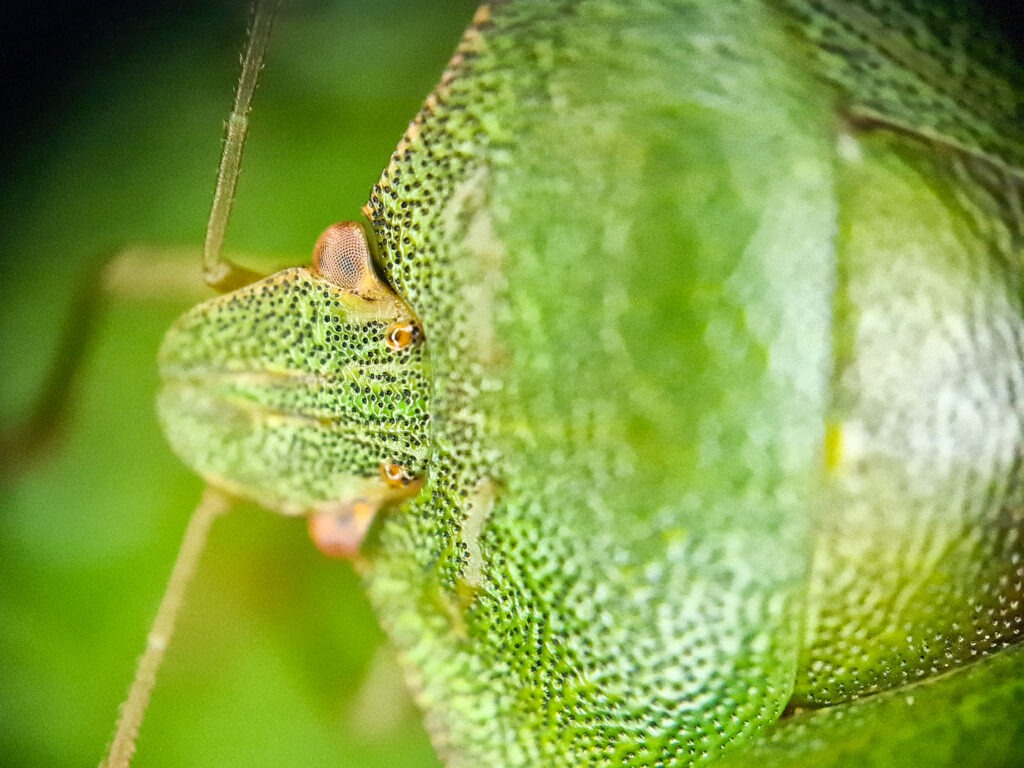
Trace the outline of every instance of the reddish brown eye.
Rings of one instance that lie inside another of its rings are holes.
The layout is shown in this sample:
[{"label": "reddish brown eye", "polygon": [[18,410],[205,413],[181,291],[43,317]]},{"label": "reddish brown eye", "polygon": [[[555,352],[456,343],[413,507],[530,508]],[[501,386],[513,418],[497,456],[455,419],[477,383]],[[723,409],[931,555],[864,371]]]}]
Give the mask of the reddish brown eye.
[{"label": "reddish brown eye", "polygon": [[366,499],[359,499],[337,511],[312,515],[308,521],[309,534],[314,543],[321,552],[330,557],[351,559],[357,556],[359,547],[367,532],[378,507]]},{"label": "reddish brown eye", "polygon": [[380,470],[383,480],[390,486],[394,488],[403,488],[407,487],[414,482],[415,478],[404,466],[386,462],[381,464]]},{"label": "reddish brown eye", "polygon": [[386,332],[385,340],[388,348],[394,351],[400,351],[422,341],[423,334],[421,328],[417,323],[410,321],[396,321],[389,326]]},{"label": "reddish brown eye", "polygon": [[323,232],[316,244],[313,255],[312,264],[314,271],[325,279],[342,288],[358,295],[363,295],[368,287],[378,282],[373,270],[370,254],[365,235],[360,225],[354,222],[342,222],[333,225]]}]

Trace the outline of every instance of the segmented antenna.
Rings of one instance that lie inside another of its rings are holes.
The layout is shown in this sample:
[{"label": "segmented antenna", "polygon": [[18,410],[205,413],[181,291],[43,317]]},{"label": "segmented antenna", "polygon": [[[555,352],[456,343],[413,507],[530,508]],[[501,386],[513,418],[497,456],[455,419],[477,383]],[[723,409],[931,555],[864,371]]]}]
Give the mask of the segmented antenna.
[{"label": "segmented antenna", "polygon": [[205,546],[213,520],[230,508],[232,500],[212,487],[208,487],[190,519],[168,583],[147,637],[146,649],[139,660],[129,693],[122,705],[115,735],[105,760],[100,764],[100,768],[128,768],[135,751],[138,734],[156,682],[156,677],[172,637],[178,612],[184,600],[186,590]]},{"label": "segmented antenna", "polygon": [[[135,752],[137,737],[156,682],[156,677],[173,634],[178,613],[186,595],[186,590],[204,549],[213,520],[231,507],[232,498],[209,486],[190,519],[167,586],[147,638],[146,648],[138,663],[133,681],[127,697],[122,705],[115,735],[101,768],[128,768]],[[258,275],[221,258],[221,250],[235,192],[246,135],[251,101],[264,60],[272,24],[281,0],[256,0],[233,109],[227,123],[226,135],[206,237],[203,265],[206,283],[220,290],[229,290],[253,281]]]},{"label": "segmented antenna", "polygon": [[218,290],[229,291],[252,282],[262,276],[233,263],[222,256],[222,248],[234,200],[248,128],[248,119],[252,98],[262,70],[274,19],[281,0],[254,0],[253,16],[232,111],[227,121],[225,137],[204,245],[203,270],[205,283]]}]

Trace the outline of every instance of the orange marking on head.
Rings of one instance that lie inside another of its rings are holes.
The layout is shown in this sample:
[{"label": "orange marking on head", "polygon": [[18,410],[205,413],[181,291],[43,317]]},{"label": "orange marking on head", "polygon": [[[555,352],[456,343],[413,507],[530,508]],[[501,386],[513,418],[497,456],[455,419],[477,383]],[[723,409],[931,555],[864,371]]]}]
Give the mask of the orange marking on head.
[{"label": "orange marking on head", "polygon": [[400,351],[422,341],[423,335],[420,326],[416,323],[411,321],[401,320],[393,323],[389,326],[386,332],[385,339],[386,345],[393,351]]},{"label": "orange marking on head", "polygon": [[402,465],[385,462],[380,465],[381,477],[388,486],[395,489],[408,489],[415,483],[417,483],[417,479]]}]

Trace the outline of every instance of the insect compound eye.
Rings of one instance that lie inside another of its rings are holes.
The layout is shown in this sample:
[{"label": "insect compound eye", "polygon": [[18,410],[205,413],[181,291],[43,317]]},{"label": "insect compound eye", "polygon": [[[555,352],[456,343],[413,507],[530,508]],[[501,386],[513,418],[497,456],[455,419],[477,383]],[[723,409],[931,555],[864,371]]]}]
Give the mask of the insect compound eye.
[{"label": "insect compound eye", "polygon": [[330,282],[352,293],[363,296],[374,291],[379,281],[374,272],[369,249],[365,235],[361,226],[354,222],[341,222],[328,227],[321,235],[314,248],[312,263],[314,271]]},{"label": "insect compound eye", "polygon": [[401,351],[421,342],[423,338],[423,331],[417,322],[402,320],[391,323],[386,331],[385,340],[387,347],[394,352]]},{"label": "insect compound eye", "polygon": [[309,534],[315,545],[324,555],[336,558],[352,559],[357,555],[361,544],[377,511],[377,505],[366,499],[358,499],[336,511],[312,515],[308,522]]},{"label": "insect compound eye", "polygon": [[393,488],[406,488],[416,481],[416,478],[402,465],[385,462],[380,465],[381,476],[387,485]]}]

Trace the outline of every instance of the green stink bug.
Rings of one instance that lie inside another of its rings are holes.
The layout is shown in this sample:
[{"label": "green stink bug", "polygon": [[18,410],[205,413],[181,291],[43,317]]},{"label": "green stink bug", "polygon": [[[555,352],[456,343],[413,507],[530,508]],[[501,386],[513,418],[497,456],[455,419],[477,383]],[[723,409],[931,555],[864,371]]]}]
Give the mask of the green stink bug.
[{"label": "green stink bug", "polygon": [[[991,79],[993,122],[949,134],[947,90],[928,80],[909,91],[935,111],[892,114],[888,93],[856,90],[892,54],[915,77],[935,66],[924,32],[911,39],[896,12],[879,46],[874,20],[843,4],[751,5],[735,11],[650,7],[626,20],[608,3],[532,15],[529,6],[498,8],[469,35],[445,83],[389,168],[370,206],[386,278],[424,321],[439,426],[424,494],[385,520],[368,545],[367,585],[415,680],[438,745],[452,760],[686,762],[738,751],[782,714],[785,728],[885,707],[887,690],[915,701],[955,689],[958,674],[909,694],[901,687],[982,657],[967,674],[999,669],[987,708],[1019,682],[1019,452],[1019,170],[1013,121],[999,123],[1007,89]],[[845,605],[830,598],[833,573],[856,578],[887,545],[897,551],[882,596]],[[651,62],[660,35],[686,45],[666,62]],[[808,712],[876,693],[871,702]],[[956,449],[976,435],[980,449],[965,456]],[[821,70],[799,66],[823,50]],[[762,168],[765,155],[778,160],[783,172]],[[880,734],[877,716],[857,733]],[[932,253],[915,239],[952,246]],[[849,30],[863,47],[851,57]],[[503,67],[522,54],[529,66]],[[831,554],[819,535],[840,543]],[[614,203],[618,217],[598,215]]]},{"label": "green stink bug", "polygon": [[[482,6],[434,93],[406,132],[367,205],[381,273],[423,325],[430,386],[388,406],[370,392],[367,406],[389,420],[417,402],[429,402],[429,420],[406,432],[360,433],[375,452],[428,443],[423,491],[384,519],[362,549],[364,583],[400,654],[439,751],[454,764],[688,764],[736,754],[786,715],[784,729],[832,718],[832,708],[849,705],[973,663],[1014,667],[1021,630],[1020,472],[1022,363],[1020,73],[949,37],[963,19],[897,3],[869,14],[847,3],[745,3],[713,9],[686,2],[655,3],[624,15],[614,2]],[[263,433],[259,415],[182,453],[200,473],[217,478],[206,455],[230,453],[242,432]],[[276,466],[279,448],[261,443],[232,465],[240,477]],[[299,302],[298,327],[318,338],[324,323],[314,313]],[[1016,675],[990,695],[1002,701],[1021,683]],[[171,330],[169,349],[195,346]],[[305,352],[294,370],[318,372]],[[221,332],[215,317],[201,326],[212,338]],[[189,421],[187,402],[167,422]],[[304,494],[317,483],[298,469]],[[941,76],[962,79],[955,95]]]}]

